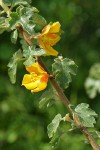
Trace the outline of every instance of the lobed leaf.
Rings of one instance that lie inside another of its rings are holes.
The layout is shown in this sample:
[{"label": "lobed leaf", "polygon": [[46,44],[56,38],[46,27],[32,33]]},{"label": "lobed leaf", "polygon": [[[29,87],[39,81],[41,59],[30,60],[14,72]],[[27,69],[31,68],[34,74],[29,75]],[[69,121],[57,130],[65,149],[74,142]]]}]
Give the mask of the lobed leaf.
[{"label": "lobed leaf", "polygon": [[34,32],[34,28],[36,25],[41,26],[42,26],[42,27],[46,25],[46,21],[43,17],[38,14],[38,10],[34,7],[29,7],[19,6],[16,10],[16,12],[14,12],[10,13],[10,18],[9,22],[10,26],[11,29],[15,29],[16,27],[17,26],[22,25],[23,29],[30,35],[33,35],[35,31]]},{"label": "lobed leaf", "polygon": [[95,98],[98,93],[100,94],[100,63],[96,63],[98,64],[94,64],[90,69],[89,73],[89,77],[86,79],[85,84],[86,91],[88,95],[91,99]]},{"label": "lobed leaf", "polygon": [[14,84],[16,82],[16,78],[17,66],[17,62],[21,60],[22,58],[22,54],[21,50],[16,51],[13,55],[13,56],[8,64],[9,69],[8,70],[8,74],[10,78],[10,81]]},{"label": "lobed leaf", "polygon": [[70,85],[68,84],[72,81],[70,73],[71,74],[76,75],[77,65],[74,63],[75,62],[70,59],[66,58],[62,59],[57,58],[53,61],[55,61],[55,64],[54,62],[52,66],[53,74],[54,74],[57,81],[60,86],[64,89],[65,89]]},{"label": "lobed leaf", "polygon": [[50,124],[47,126],[47,130],[49,138],[52,138],[53,136],[56,132],[62,119],[62,118],[61,114],[57,114]]},{"label": "lobed leaf", "polygon": [[[23,52],[23,56],[26,57],[34,56],[32,57],[36,56],[40,56],[45,55],[45,51],[43,49],[39,48],[35,48],[35,46],[29,46],[25,44],[23,47],[24,47]],[[26,47],[25,48],[25,46],[26,46]]]},{"label": "lobed leaf", "polygon": [[84,103],[80,103],[82,104],[77,105],[75,109],[75,111],[78,116],[81,123],[86,127],[94,127],[94,123],[96,123],[95,118],[96,116],[97,118],[97,115],[94,110],[93,111],[90,107],[89,109],[89,104]]},{"label": "lobed leaf", "polygon": [[25,60],[23,64],[26,66],[31,66],[34,62],[35,64],[35,59],[34,58],[30,56],[31,57],[29,57]]}]

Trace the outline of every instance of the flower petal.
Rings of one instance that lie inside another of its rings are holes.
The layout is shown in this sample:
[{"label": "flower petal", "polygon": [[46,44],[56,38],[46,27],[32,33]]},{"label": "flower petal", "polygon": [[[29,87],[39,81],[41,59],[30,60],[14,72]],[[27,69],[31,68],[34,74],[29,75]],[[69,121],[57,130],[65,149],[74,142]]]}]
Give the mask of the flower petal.
[{"label": "flower petal", "polygon": [[47,82],[41,82],[43,83],[40,82],[37,87],[38,88],[34,88],[34,89],[30,91],[33,92],[38,92],[44,90],[47,86]]},{"label": "flower petal", "polygon": [[49,77],[47,73],[46,73],[43,75],[42,76],[40,80],[42,82],[47,82],[48,81],[48,77]]},{"label": "flower petal", "polygon": [[32,90],[34,89],[37,88],[37,83],[35,82],[30,82],[32,83],[25,84],[23,85],[27,88],[25,89]]},{"label": "flower petal", "polygon": [[37,63],[39,62],[37,62],[35,63],[30,66],[26,66],[26,70],[31,73],[32,72],[36,73],[37,74],[41,73],[45,73],[45,72],[42,67]]},{"label": "flower petal", "polygon": [[49,24],[47,25],[43,28],[42,33],[44,35],[48,33],[50,29],[51,25]]},{"label": "flower petal", "polygon": [[56,22],[52,24],[50,28],[49,33],[58,33],[60,30],[60,26],[61,26],[59,22]]},{"label": "flower petal", "polygon": [[47,55],[57,56],[58,54],[58,52],[49,45],[47,45],[45,44],[44,50],[46,51]]},{"label": "flower petal", "polygon": [[29,74],[25,74],[22,81],[22,85],[26,84],[31,82],[31,75]]},{"label": "flower petal", "polygon": [[46,43],[52,46],[54,45],[61,39],[59,35],[54,33],[55,34],[51,33],[53,34],[49,33],[46,35]]}]

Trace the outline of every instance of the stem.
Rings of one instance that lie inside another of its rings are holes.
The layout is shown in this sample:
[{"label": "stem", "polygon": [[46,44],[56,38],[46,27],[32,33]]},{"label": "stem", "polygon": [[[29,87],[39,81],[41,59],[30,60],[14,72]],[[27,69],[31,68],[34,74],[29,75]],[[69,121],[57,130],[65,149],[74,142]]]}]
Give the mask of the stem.
[{"label": "stem", "polygon": [[[100,150],[100,147],[99,146],[95,141],[91,135],[87,130],[81,123],[78,117],[71,108],[70,106],[70,102],[69,101],[65,95],[61,88],[53,77],[50,77],[50,80],[52,84],[56,90],[58,94],[60,99],[65,105],[69,111],[71,115],[72,115],[74,120],[76,123],[78,127],[88,140],[94,150]],[[20,26],[16,28],[19,30],[19,31],[23,36],[26,41],[29,45],[32,45],[32,41],[31,40],[24,31],[22,27]],[[50,73],[44,64],[40,57],[39,56],[38,61],[40,64],[49,75],[50,75]]]}]

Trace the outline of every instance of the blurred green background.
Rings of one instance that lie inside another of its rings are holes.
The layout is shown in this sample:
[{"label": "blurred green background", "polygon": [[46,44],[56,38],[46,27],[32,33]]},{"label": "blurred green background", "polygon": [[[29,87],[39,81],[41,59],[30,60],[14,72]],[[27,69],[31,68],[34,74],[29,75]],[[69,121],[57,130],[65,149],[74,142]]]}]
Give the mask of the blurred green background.
[{"label": "blurred green background", "polygon": [[[47,135],[47,126],[51,121],[57,113],[61,113],[63,117],[67,112],[65,106],[59,102],[55,102],[50,108],[39,109],[39,98],[41,94],[32,94],[23,87],[21,87],[21,83],[25,70],[22,64],[19,65],[18,70],[17,79],[17,83],[14,85],[11,84],[7,73],[7,65],[12,55],[20,46],[13,45],[10,40],[10,33],[4,32],[0,37],[0,150],[52,150],[52,147],[48,144],[50,140]],[[84,83],[88,75],[89,70],[92,65],[96,62],[100,62],[100,0],[64,0],[35,0],[32,1],[33,5],[39,9],[41,15],[45,17],[48,23],[58,21],[60,22],[64,33],[60,42],[57,44],[56,49],[58,49],[60,54],[64,56],[74,60],[78,66],[78,71],[77,76],[73,76],[73,81],[70,86],[65,92],[67,96],[70,100],[72,104],[76,105],[82,102],[89,103],[90,107],[96,111],[96,113],[100,115],[100,95],[98,95],[93,99],[91,100],[86,93],[84,86]],[[72,132],[74,133],[65,134],[61,137],[59,143],[55,149],[58,150],[84,150],[86,149],[91,150],[92,148],[88,145],[84,144],[84,137],[78,132]],[[98,131],[100,128],[100,119],[97,117],[97,123],[95,127]],[[67,125],[62,123],[63,129],[67,130]]]}]

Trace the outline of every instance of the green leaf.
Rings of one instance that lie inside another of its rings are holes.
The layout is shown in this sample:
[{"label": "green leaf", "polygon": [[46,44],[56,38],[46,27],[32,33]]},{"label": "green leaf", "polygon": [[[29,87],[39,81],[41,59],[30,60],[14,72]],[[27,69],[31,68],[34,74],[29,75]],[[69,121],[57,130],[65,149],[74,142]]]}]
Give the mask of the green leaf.
[{"label": "green leaf", "polygon": [[53,136],[56,132],[62,119],[62,118],[61,114],[57,114],[50,124],[47,126],[47,130],[49,138],[52,138]]},{"label": "green leaf", "polygon": [[40,15],[36,13],[33,13],[32,18],[32,19],[34,23],[35,24],[39,26],[40,26],[44,27],[47,23],[45,19],[43,19],[45,18]]},{"label": "green leaf", "polygon": [[60,86],[64,89],[65,89],[70,85],[68,84],[72,81],[70,73],[71,74],[76,75],[77,67],[78,66],[74,63],[75,62],[70,59],[66,58],[63,59],[57,58],[53,61],[55,61],[55,64],[54,62],[52,66],[53,74],[54,74],[57,81]]},{"label": "green leaf", "polygon": [[16,81],[16,77],[17,67],[17,63],[13,62],[12,68],[11,66],[8,70],[8,74],[10,78],[11,83],[13,83],[13,85]]},{"label": "green leaf", "polygon": [[[40,98],[39,107],[42,108],[45,106],[47,106],[48,103],[52,100],[54,100],[54,94],[53,94],[51,89],[48,90],[45,91],[45,93],[44,91],[41,97]],[[51,95],[51,93],[52,93],[52,94]]]},{"label": "green leaf", "polygon": [[19,6],[17,9],[17,13],[19,14],[20,18],[20,22],[26,32],[27,31],[30,35],[34,34],[34,30],[33,30],[35,26],[35,25],[42,26],[42,27],[46,25],[46,20],[41,16],[37,13],[39,11],[34,7],[30,7],[32,8]]},{"label": "green leaf", "polygon": [[20,23],[23,27],[26,32],[31,35],[34,33],[34,29],[35,25],[31,18],[32,18],[32,14],[34,13],[34,8],[33,7],[31,8],[19,6],[16,11],[17,11],[18,14],[20,18]]},{"label": "green leaf", "polygon": [[22,58],[22,54],[21,50],[19,50],[13,54],[13,56],[10,61],[8,65],[9,69],[8,70],[8,74],[10,78],[10,81],[14,84],[16,82],[16,78],[17,66],[17,62],[21,60]]},{"label": "green leaf", "polygon": [[96,63],[98,64],[94,64],[90,69],[89,73],[89,77],[86,79],[85,84],[86,91],[88,95],[91,99],[95,98],[98,93],[100,94],[100,63]]},{"label": "green leaf", "polygon": [[30,56],[31,57],[28,57],[26,61],[25,60],[23,64],[26,66],[31,66],[35,61],[35,59],[34,58]]},{"label": "green leaf", "polygon": [[35,48],[33,49],[32,47],[32,55],[35,56],[41,56],[46,54],[46,51],[45,53],[44,49],[39,48]]},{"label": "green leaf", "polygon": [[10,14],[10,18],[9,22],[11,29],[15,29],[17,27],[15,26],[22,25],[23,29],[30,35],[33,35],[34,33],[34,29],[35,25],[42,26],[42,27],[46,25],[46,21],[43,17],[36,13],[37,12],[39,11],[34,7],[29,7],[19,6],[16,10],[16,12],[13,12]]},{"label": "green leaf", "polygon": [[49,81],[48,84],[48,89],[44,91],[40,98],[39,106],[40,108],[49,107],[53,104],[54,104],[55,100],[58,101],[59,101],[59,97],[56,91],[52,86]]},{"label": "green leaf", "polygon": [[0,33],[1,35],[4,31],[8,30],[9,26],[8,19],[4,17],[0,17]]},{"label": "green leaf", "polygon": [[17,28],[15,27],[21,25],[22,25],[24,30],[29,34],[32,35],[34,33],[34,29],[35,25],[32,21],[31,19],[30,21],[30,19],[32,15],[32,10],[28,11],[30,10],[27,8],[25,8],[20,6],[17,8],[17,12],[13,12],[10,14],[10,18],[9,21],[10,27],[12,30]]},{"label": "green leaf", "polygon": [[18,36],[18,31],[16,30],[14,30],[11,35],[11,41],[13,44],[17,44],[16,43]]},{"label": "green leaf", "polygon": [[34,56],[32,57],[36,56],[40,56],[45,55],[45,51],[44,50],[39,48],[35,48],[35,46],[28,46],[28,45],[25,41],[21,41],[21,42],[23,45],[23,55],[24,57],[28,57],[32,56],[30,57]]},{"label": "green leaf", "polygon": [[50,142],[50,143],[54,149],[56,147],[62,134],[63,133],[59,130],[58,129],[52,138]]},{"label": "green leaf", "polygon": [[95,118],[96,116],[97,118],[97,115],[94,110],[93,111],[90,107],[89,109],[89,104],[84,103],[80,103],[82,104],[77,105],[75,109],[75,111],[79,118],[81,123],[86,127],[94,127],[94,123],[96,123]]},{"label": "green leaf", "polygon": [[[27,42],[23,39],[21,35],[20,34],[20,38],[22,38],[20,41],[20,42],[22,46],[23,52],[23,56],[25,57],[29,57],[30,55],[27,54],[27,50],[29,46]],[[29,56],[27,56],[27,55],[28,55]]]},{"label": "green leaf", "polygon": [[96,94],[99,93],[100,95],[100,80],[96,80],[92,78],[88,77],[85,82],[85,86],[87,94],[88,94],[89,98],[93,99],[94,98],[98,95]]},{"label": "green leaf", "polygon": [[13,29],[11,30],[16,29],[16,27],[20,22],[20,18],[17,12],[12,12],[10,15],[10,21],[9,19],[10,28]]},{"label": "green leaf", "polygon": [[13,7],[17,5],[29,5],[31,2],[31,0],[3,0],[3,2],[9,6],[12,6]]}]

